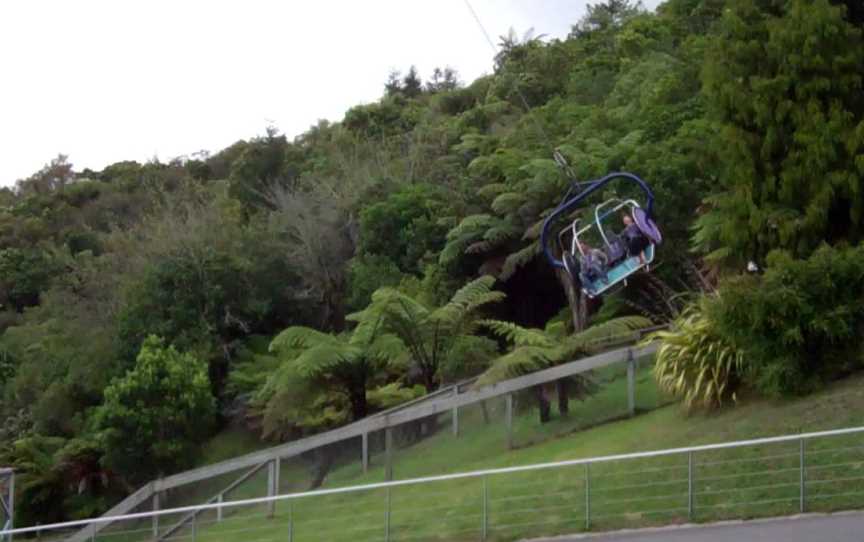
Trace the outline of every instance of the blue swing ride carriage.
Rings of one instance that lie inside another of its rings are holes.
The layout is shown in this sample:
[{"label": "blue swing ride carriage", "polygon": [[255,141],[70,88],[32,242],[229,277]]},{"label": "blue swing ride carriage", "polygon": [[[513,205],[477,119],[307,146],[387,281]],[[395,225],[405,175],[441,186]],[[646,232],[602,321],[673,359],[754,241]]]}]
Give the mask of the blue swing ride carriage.
[{"label": "blue swing ride carriage", "polygon": [[[591,299],[610,292],[613,287],[626,285],[628,277],[643,269],[648,270],[655,257],[656,248],[662,241],[662,234],[652,218],[654,196],[648,184],[636,175],[625,172],[613,172],[601,178],[585,182],[574,181],[560,205],[554,209],[544,221],[541,237],[541,244],[546,258],[553,267],[565,270],[574,287],[581,290]],[[582,217],[573,218],[573,212],[585,207],[585,199],[610,183],[621,180],[636,183],[644,195],[644,205],[633,199],[610,198],[594,206],[593,219],[583,222]],[[556,241],[561,254],[560,260],[555,254],[551,245],[553,228],[563,219],[573,219],[570,223],[558,232]],[[609,222],[621,214],[625,227],[620,234],[614,233]],[[596,240],[596,246],[589,245],[585,240],[590,238]]]}]

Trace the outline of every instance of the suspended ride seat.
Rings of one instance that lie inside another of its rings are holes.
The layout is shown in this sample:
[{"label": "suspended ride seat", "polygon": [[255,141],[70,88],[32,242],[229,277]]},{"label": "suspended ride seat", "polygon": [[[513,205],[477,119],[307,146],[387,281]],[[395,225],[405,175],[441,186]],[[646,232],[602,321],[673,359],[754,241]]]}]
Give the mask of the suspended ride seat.
[{"label": "suspended ride seat", "polygon": [[[641,269],[647,269],[654,259],[656,248],[662,241],[662,236],[651,215],[653,195],[646,183],[633,174],[621,172],[610,174],[600,179],[583,183],[574,183],[564,200],[544,221],[541,237],[541,245],[548,260],[553,266],[566,269],[574,287],[581,288],[590,297],[597,297],[618,284],[626,284],[626,279]],[[611,181],[621,179],[635,182],[646,195],[644,208],[634,200],[613,198],[595,206],[593,222],[581,226],[579,217],[557,235],[561,247],[562,259],[556,259],[549,244],[550,232],[555,221],[573,212],[581,202]],[[585,258],[587,252],[580,238],[600,234],[604,259],[602,267]],[[609,217],[615,217],[622,209],[630,215],[633,223],[626,226],[618,235],[609,232]],[[573,187],[584,187],[581,192],[571,197]]]},{"label": "suspended ride seat", "polygon": [[606,252],[608,259],[608,264],[610,267],[615,265],[625,258],[628,253],[628,246],[625,240],[615,234],[610,234],[608,237],[608,245],[606,248]]}]

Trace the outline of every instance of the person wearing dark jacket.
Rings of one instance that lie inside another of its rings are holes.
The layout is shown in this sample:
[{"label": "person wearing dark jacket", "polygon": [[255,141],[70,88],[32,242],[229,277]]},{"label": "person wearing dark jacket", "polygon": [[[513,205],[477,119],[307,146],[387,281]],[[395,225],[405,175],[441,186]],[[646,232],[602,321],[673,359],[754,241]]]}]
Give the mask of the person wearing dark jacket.
[{"label": "person wearing dark jacket", "polygon": [[629,213],[625,213],[621,216],[625,227],[619,236],[624,240],[629,256],[638,255],[640,260],[640,265],[645,265],[645,259],[644,250],[649,244],[647,239],[638,227],[632,217]]}]

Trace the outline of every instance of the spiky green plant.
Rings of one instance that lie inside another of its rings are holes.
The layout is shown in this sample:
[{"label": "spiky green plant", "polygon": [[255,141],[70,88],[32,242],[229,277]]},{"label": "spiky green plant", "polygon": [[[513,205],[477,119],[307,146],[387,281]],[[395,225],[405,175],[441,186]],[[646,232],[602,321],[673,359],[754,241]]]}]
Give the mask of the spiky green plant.
[{"label": "spiky green plant", "polygon": [[687,309],[674,323],[671,330],[655,332],[649,339],[658,339],[662,341],[657,354],[654,375],[661,390],[683,399],[685,406],[689,409],[698,408],[717,408],[728,400],[737,401],[736,390],[739,384],[744,366],[744,354],[716,332],[709,317],[700,307],[694,305]]}]

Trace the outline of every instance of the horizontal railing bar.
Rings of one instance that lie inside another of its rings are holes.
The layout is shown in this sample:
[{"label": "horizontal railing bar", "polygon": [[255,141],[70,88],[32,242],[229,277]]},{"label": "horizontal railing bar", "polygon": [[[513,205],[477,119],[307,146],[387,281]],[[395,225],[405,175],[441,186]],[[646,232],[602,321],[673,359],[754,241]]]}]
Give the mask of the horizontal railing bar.
[{"label": "horizontal railing bar", "polygon": [[746,486],[723,489],[698,492],[694,492],[694,496],[706,496],[722,494],[747,492],[750,491],[761,491],[767,489],[775,489],[785,487],[799,486],[800,481],[796,480],[795,481],[776,484],[753,486]]},{"label": "horizontal railing bar", "polygon": [[[682,512],[687,510],[686,506],[680,508],[645,510],[637,512],[638,514],[645,515],[650,515],[665,514],[677,512]],[[631,514],[629,511],[620,513],[596,515],[591,515],[592,519],[600,519],[617,518],[626,517]]]},{"label": "horizontal railing bar", "polygon": [[[269,464],[269,462],[264,462],[253,468],[238,478],[218,493],[209,499],[205,504],[211,504],[217,501],[225,495],[233,490],[251,478]],[[200,511],[194,511],[179,519],[180,520],[157,537],[156,542],[160,542],[169,539],[171,535],[183,528],[184,525],[196,518]]]},{"label": "horizontal railing bar", "polygon": [[845,467],[853,465],[861,465],[862,461],[855,461],[853,462],[837,463],[821,465],[808,465],[805,469],[809,472],[817,470],[830,469],[832,468]]},{"label": "horizontal railing bar", "polygon": [[[450,536],[457,536],[470,533],[474,533],[478,532],[479,528],[472,528],[458,531],[450,532],[446,533]],[[400,536],[399,539],[400,541],[405,540],[411,540],[421,538],[427,538],[428,540],[429,535],[424,533],[412,536]]]},{"label": "horizontal railing bar", "polygon": [[[337,429],[210,465],[178,473],[165,478],[152,481],[105,513],[102,517],[119,516],[132,509],[143,500],[135,500],[134,496],[146,488],[148,489],[145,499],[156,492],[174,488],[254,466],[278,458],[294,457],[318,448],[398,425],[474,403],[546,382],[588,371],[592,369],[642,357],[656,352],[658,344],[654,342],[643,346],[632,346],[609,351],[479,389],[473,389],[454,395],[451,391],[476,380],[468,379],[451,385],[445,388]],[[613,344],[625,344],[629,341],[636,342],[653,332],[667,326],[654,326],[640,330],[636,330],[614,337],[623,339]],[[95,531],[86,530],[69,538],[66,542],[84,542],[102,528],[100,524],[91,526]],[[437,395],[445,395],[444,391],[449,391],[443,399],[433,400]],[[514,383],[522,383],[515,389],[507,391]],[[498,390],[490,393],[490,389]]]},{"label": "horizontal railing bar", "polygon": [[[741,472],[729,475],[709,477],[699,476],[697,482],[701,483],[726,480],[744,477],[757,477],[769,475],[774,475],[785,472],[800,472],[800,467],[788,467],[790,468],[785,468],[773,470],[767,470],[751,472]],[[815,467],[808,466],[805,468],[809,471]]]},{"label": "horizontal railing bar", "polygon": [[832,479],[824,479],[808,480],[807,483],[811,485],[821,484],[836,483],[844,482],[857,481],[864,480],[864,477],[857,477],[836,478]]},{"label": "horizontal railing bar", "polygon": [[276,501],[300,499],[318,496],[339,494],[446,481],[565,467],[653,457],[666,456],[713,450],[728,449],[769,444],[864,433],[864,426],[849,428],[754,439],[696,446],[603,456],[563,461],[431,476],[411,479],[319,490],[301,493],[287,494],[234,501],[227,501],[220,504],[210,504],[131,514],[123,516],[103,517],[44,525],[39,527],[27,527],[0,532],[0,535],[18,534],[77,526],[81,526],[132,519],[138,519],[187,512],[246,506]]},{"label": "horizontal railing bar", "polygon": [[719,508],[724,509],[732,509],[739,508],[743,506],[751,506],[761,504],[769,504],[785,502],[799,501],[800,496],[794,496],[794,497],[754,501],[750,501],[727,503],[722,503],[710,505],[708,504],[701,504],[699,508],[704,508],[715,509]]},{"label": "horizontal railing bar", "polygon": [[786,453],[739,459],[732,459],[698,462],[694,465],[697,467],[707,467],[719,465],[726,465],[738,463],[766,461],[768,460],[793,457],[797,458],[799,455],[799,451]]},{"label": "horizontal railing bar", "polygon": [[606,487],[592,487],[592,493],[609,492],[628,490],[651,487],[671,485],[687,483],[689,479],[685,478],[681,478],[668,481],[655,482],[643,484],[621,485]]},{"label": "horizontal railing bar", "polygon": [[236,458],[176,474],[154,482],[156,490],[168,489],[242,469],[271,459],[295,456],[319,447],[413,421],[492,398],[602,367],[626,361],[630,356],[636,358],[655,353],[659,344],[655,342],[645,346],[620,348],[505,381],[422,403],[408,409],[377,417],[369,417],[337,429]]}]

